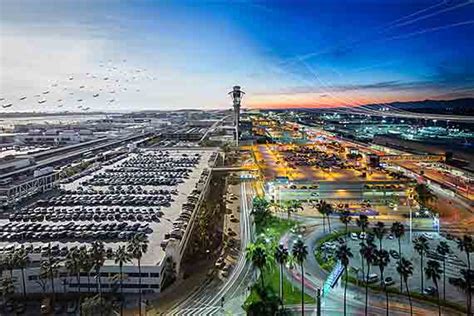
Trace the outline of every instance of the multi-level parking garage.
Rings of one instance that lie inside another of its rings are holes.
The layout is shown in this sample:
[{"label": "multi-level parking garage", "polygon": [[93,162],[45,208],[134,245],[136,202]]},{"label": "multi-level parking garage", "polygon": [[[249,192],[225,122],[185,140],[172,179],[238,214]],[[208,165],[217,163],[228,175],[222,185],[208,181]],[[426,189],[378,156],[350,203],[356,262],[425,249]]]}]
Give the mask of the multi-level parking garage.
[{"label": "multi-level parking garage", "polygon": [[[136,235],[145,235],[149,241],[148,250],[141,259],[142,292],[158,292],[162,285],[165,262],[172,262],[177,273],[193,224],[194,215],[206,192],[210,176],[210,170],[215,160],[216,156],[212,150],[204,150],[196,151],[188,149],[156,150],[140,151],[122,155],[109,164],[103,163],[101,168],[72,181],[64,181],[56,195],[38,200],[33,204],[14,211],[0,219],[0,256],[6,256],[21,249],[27,253],[31,262],[25,272],[28,292],[39,292],[43,290],[37,282],[40,271],[40,263],[52,255],[59,260],[62,273],[67,273],[62,260],[71,252],[79,249],[90,250],[93,242],[101,241],[105,244],[106,259],[100,273],[103,291],[113,290],[113,276],[119,273],[119,267],[114,263],[113,254],[118,247],[125,244]],[[122,267],[128,277],[124,282],[124,291],[137,292],[139,288],[137,261]],[[68,291],[78,291],[78,286],[83,291],[91,286],[87,279],[91,276],[89,271],[83,271],[78,283],[75,278],[64,280],[56,279],[58,287],[66,286]],[[21,289],[21,272],[16,270],[16,286]]]}]

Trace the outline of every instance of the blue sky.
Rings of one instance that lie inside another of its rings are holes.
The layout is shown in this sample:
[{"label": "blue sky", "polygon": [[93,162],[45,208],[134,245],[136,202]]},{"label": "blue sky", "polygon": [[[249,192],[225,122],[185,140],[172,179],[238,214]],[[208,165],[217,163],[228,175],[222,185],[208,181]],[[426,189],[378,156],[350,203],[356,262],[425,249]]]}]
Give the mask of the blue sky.
[{"label": "blue sky", "polygon": [[[474,4],[471,0],[433,1],[410,0],[322,1],[158,1],[65,1],[0,0],[1,10],[1,57],[0,97],[14,104],[9,110],[46,110],[75,109],[78,97],[92,109],[128,110],[190,108],[223,108],[230,105],[226,93],[234,84],[240,84],[247,93],[245,103],[250,107],[336,106],[432,98],[446,99],[474,96]],[[37,104],[32,97],[46,89],[45,103]],[[33,96],[19,103],[18,98],[24,95]],[[100,91],[100,97],[92,99],[91,94]],[[57,100],[61,100],[61,108],[56,108]],[[107,94],[110,90],[116,90],[115,95]],[[138,75],[133,72],[137,69],[142,70]]]}]

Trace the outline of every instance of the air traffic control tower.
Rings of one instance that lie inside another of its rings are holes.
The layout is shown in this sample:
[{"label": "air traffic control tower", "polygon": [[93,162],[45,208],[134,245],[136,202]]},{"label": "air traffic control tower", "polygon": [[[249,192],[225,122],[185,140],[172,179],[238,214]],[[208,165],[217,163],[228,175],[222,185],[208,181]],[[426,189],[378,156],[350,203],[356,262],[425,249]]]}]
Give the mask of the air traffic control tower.
[{"label": "air traffic control tower", "polygon": [[238,147],[239,141],[239,130],[240,114],[241,100],[243,96],[245,93],[242,91],[240,86],[234,86],[232,91],[231,91],[227,94],[231,95],[233,102],[234,118],[235,134],[236,144]]}]

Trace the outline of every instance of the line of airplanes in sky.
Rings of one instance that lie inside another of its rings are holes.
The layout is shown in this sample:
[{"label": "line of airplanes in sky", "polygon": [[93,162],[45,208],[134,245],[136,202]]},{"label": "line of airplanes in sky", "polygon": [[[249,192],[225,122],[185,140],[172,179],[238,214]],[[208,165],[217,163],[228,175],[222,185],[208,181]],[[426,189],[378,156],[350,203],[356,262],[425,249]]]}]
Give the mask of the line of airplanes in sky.
[{"label": "line of airplanes in sky", "polygon": [[[137,69],[130,71],[118,71],[118,67],[114,66],[107,69],[108,74],[102,78],[102,82],[107,82],[105,89],[107,89],[110,95],[115,95],[116,91],[120,91],[120,87],[122,87],[122,91],[128,91],[127,87],[123,87],[120,83],[121,81],[130,82],[130,79],[116,79],[112,76],[114,71],[119,72],[125,75],[132,75],[131,79],[136,80],[140,78],[138,77],[148,71],[145,69]],[[37,94],[32,97],[41,98],[35,101],[41,105],[45,104],[49,101],[45,98],[50,94],[50,90],[44,90],[41,94]],[[97,98],[105,93],[103,88],[99,88],[100,93],[96,92],[92,94],[92,98]],[[87,72],[84,76],[88,79],[97,79],[100,77]],[[62,108],[64,105],[64,98],[59,98],[57,101],[57,108]],[[2,108],[6,109],[14,106],[13,102],[3,103]],[[80,104],[76,107],[84,111],[88,111],[90,107]],[[69,76],[65,82],[71,82],[76,80],[75,76]],[[28,96],[20,96],[17,101],[24,101],[28,100]],[[112,96],[107,101],[109,104],[115,102],[115,98]],[[78,89],[85,91],[86,85],[81,84]],[[59,87],[59,83],[53,83],[50,88],[55,88]],[[75,100],[80,103],[84,102],[83,97]],[[106,66],[102,61],[98,66],[102,68]],[[4,102],[6,100],[4,97],[0,97],[0,102]],[[156,80],[156,78],[152,76],[147,76],[151,80]],[[68,90],[68,87],[64,86],[63,91]],[[69,95],[74,95],[74,92],[69,92]],[[136,92],[140,92],[140,89],[136,88]],[[125,59],[121,62],[126,63]],[[111,88],[111,85],[115,85],[116,86]],[[109,64],[113,61],[109,60]]]}]

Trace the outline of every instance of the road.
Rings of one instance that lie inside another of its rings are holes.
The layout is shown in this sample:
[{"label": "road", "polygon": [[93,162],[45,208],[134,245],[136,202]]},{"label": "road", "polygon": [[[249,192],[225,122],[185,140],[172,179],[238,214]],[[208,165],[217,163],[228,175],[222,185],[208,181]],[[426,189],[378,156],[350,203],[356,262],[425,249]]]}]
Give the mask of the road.
[{"label": "road", "polygon": [[[224,283],[212,279],[208,280],[201,286],[194,291],[186,298],[171,309],[168,314],[173,315],[215,315],[220,313],[224,310],[234,315],[243,313],[241,306],[247,294],[247,289],[253,276],[253,270],[250,264],[245,258],[245,249],[247,245],[252,239],[252,233],[253,229],[250,215],[251,207],[251,202],[255,193],[249,182],[243,182],[241,185],[241,210],[240,214],[241,230],[241,251],[236,264],[231,273]],[[222,302],[222,298],[224,298],[224,307],[221,306]]]},{"label": "road", "polygon": [[453,175],[449,173],[445,173],[435,168],[424,168],[420,166],[416,163],[410,162],[399,163],[401,166],[418,174],[422,174],[423,172],[423,177],[430,180],[444,185],[454,191],[459,195],[469,200],[470,201],[474,201],[474,187],[471,182],[471,184],[461,180],[461,178]]}]

